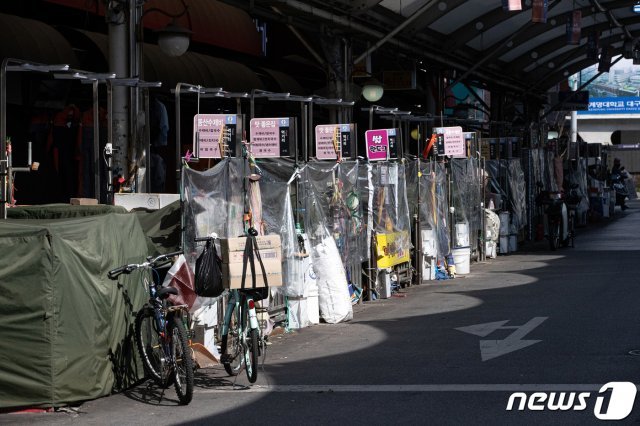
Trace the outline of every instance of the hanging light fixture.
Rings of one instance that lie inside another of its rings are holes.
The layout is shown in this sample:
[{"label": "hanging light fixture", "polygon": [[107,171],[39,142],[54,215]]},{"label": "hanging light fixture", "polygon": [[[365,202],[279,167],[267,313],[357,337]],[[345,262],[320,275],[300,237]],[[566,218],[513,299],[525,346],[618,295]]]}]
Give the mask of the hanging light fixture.
[{"label": "hanging light fixture", "polygon": [[158,38],[158,45],[163,52],[169,56],[178,57],[184,54],[188,49],[192,32],[184,27],[178,26],[174,17],[172,22],[165,27],[156,31]]},{"label": "hanging light fixture", "polygon": [[381,99],[384,93],[384,89],[381,83],[377,80],[372,78],[366,81],[362,89],[362,94],[365,99],[370,102],[375,102]]}]

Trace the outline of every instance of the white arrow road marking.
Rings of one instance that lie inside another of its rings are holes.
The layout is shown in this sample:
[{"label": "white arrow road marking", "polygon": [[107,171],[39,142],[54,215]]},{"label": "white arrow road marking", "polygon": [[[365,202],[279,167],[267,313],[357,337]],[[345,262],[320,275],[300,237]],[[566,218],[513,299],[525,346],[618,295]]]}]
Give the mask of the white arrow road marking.
[{"label": "white arrow road marking", "polygon": [[456,330],[475,335],[482,337],[485,337],[497,330],[503,328],[502,326],[510,320],[506,320],[504,321],[492,322],[488,323],[480,324],[469,326],[456,328]]},{"label": "white arrow road marking", "polygon": [[510,320],[480,324],[464,327],[457,328],[457,330],[476,335],[481,337],[485,337],[494,332],[500,329],[515,329],[515,331],[502,340],[480,340],[480,348],[482,361],[486,361],[532,345],[542,340],[522,340],[526,335],[545,321],[549,317],[535,317],[522,326],[504,326]]}]

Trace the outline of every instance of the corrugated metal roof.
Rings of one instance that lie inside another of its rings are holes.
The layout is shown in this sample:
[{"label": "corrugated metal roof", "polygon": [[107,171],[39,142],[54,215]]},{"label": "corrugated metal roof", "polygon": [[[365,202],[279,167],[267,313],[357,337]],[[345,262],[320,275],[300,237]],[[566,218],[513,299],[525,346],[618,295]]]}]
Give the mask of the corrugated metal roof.
[{"label": "corrugated metal roof", "polygon": [[255,72],[243,64],[229,60],[188,52],[178,58],[170,57],[165,54],[156,45],[146,45],[144,49],[145,60],[144,65],[144,79],[148,81],[162,81],[164,87],[172,88],[179,82],[201,85],[207,87],[221,87],[229,91],[249,91],[253,89],[264,89],[264,85]]},{"label": "corrugated metal roof", "polygon": [[[178,24],[192,31],[192,41],[216,46],[239,52],[255,55],[261,55],[261,35],[249,14],[242,10],[216,0],[184,0],[188,8],[187,13],[177,19]],[[178,15],[182,13],[184,9],[182,2],[174,0],[156,0],[145,3],[145,10],[155,9],[144,15],[143,22],[144,27],[150,29],[161,29],[171,22],[172,18],[165,14]],[[79,0],[45,0],[49,2],[85,11],[95,14],[104,16],[105,12],[102,2]]]},{"label": "corrugated metal roof", "polygon": [[77,68],[77,59],[68,41],[54,28],[42,22],[10,15],[0,14],[0,57],[6,57],[47,64],[67,64]]},{"label": "corrugated metal roof", "polygon": [[307,94],[303,87],[293,78],[289,75],[285,73],[276,70],[265,68],[261,68],[273,78],[279,86],[282,92],[288,92],[295,95],[303,95]]},{"label": "corrugated metal roof", "polygon": [[[159,81],[163,83],[163,88],[171,89],[175,87],[178,82],[182,82],[207,87],[221,87],[229,91],[250,91],[254,89],[265,89],[264,84],[253,70],[243,64],[225,59],[213,57],[192,52],[188,52],[179,57],[170,57],[163,53],[157,45],[145,44],[143,50],[144,57],[143,76],[145,81]],[[92,40],[105,57],[108,55],[108,37],[103,34],[84,31],[79,31]]]}]

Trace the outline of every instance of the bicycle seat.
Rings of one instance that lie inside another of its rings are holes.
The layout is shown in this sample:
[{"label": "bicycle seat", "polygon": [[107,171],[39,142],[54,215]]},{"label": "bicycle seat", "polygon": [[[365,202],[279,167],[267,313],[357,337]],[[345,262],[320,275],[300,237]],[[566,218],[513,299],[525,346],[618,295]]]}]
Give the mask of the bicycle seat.
[{"label": "bicycle seat", "polygon": [[164,299],[170,296],[171,295],[178,295],[178,291],[176,288],[172,287],[164,287],[159,290],[158,291],[156,295],[158,299]]}]

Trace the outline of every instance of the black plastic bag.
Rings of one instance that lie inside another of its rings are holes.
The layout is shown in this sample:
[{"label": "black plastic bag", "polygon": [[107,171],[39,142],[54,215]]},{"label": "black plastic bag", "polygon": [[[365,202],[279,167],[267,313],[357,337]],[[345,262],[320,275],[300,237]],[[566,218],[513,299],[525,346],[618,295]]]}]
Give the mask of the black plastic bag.
[{"label": "black plastic bag", "polygon": [[222,278],[222,267],[221,260],[218,256],[215,245],[211,240],[208,240],[203,251],[197,259],[195,266],[195,292],[198,296],[209,297],[217,297],[221,295],[224,290]]}]

